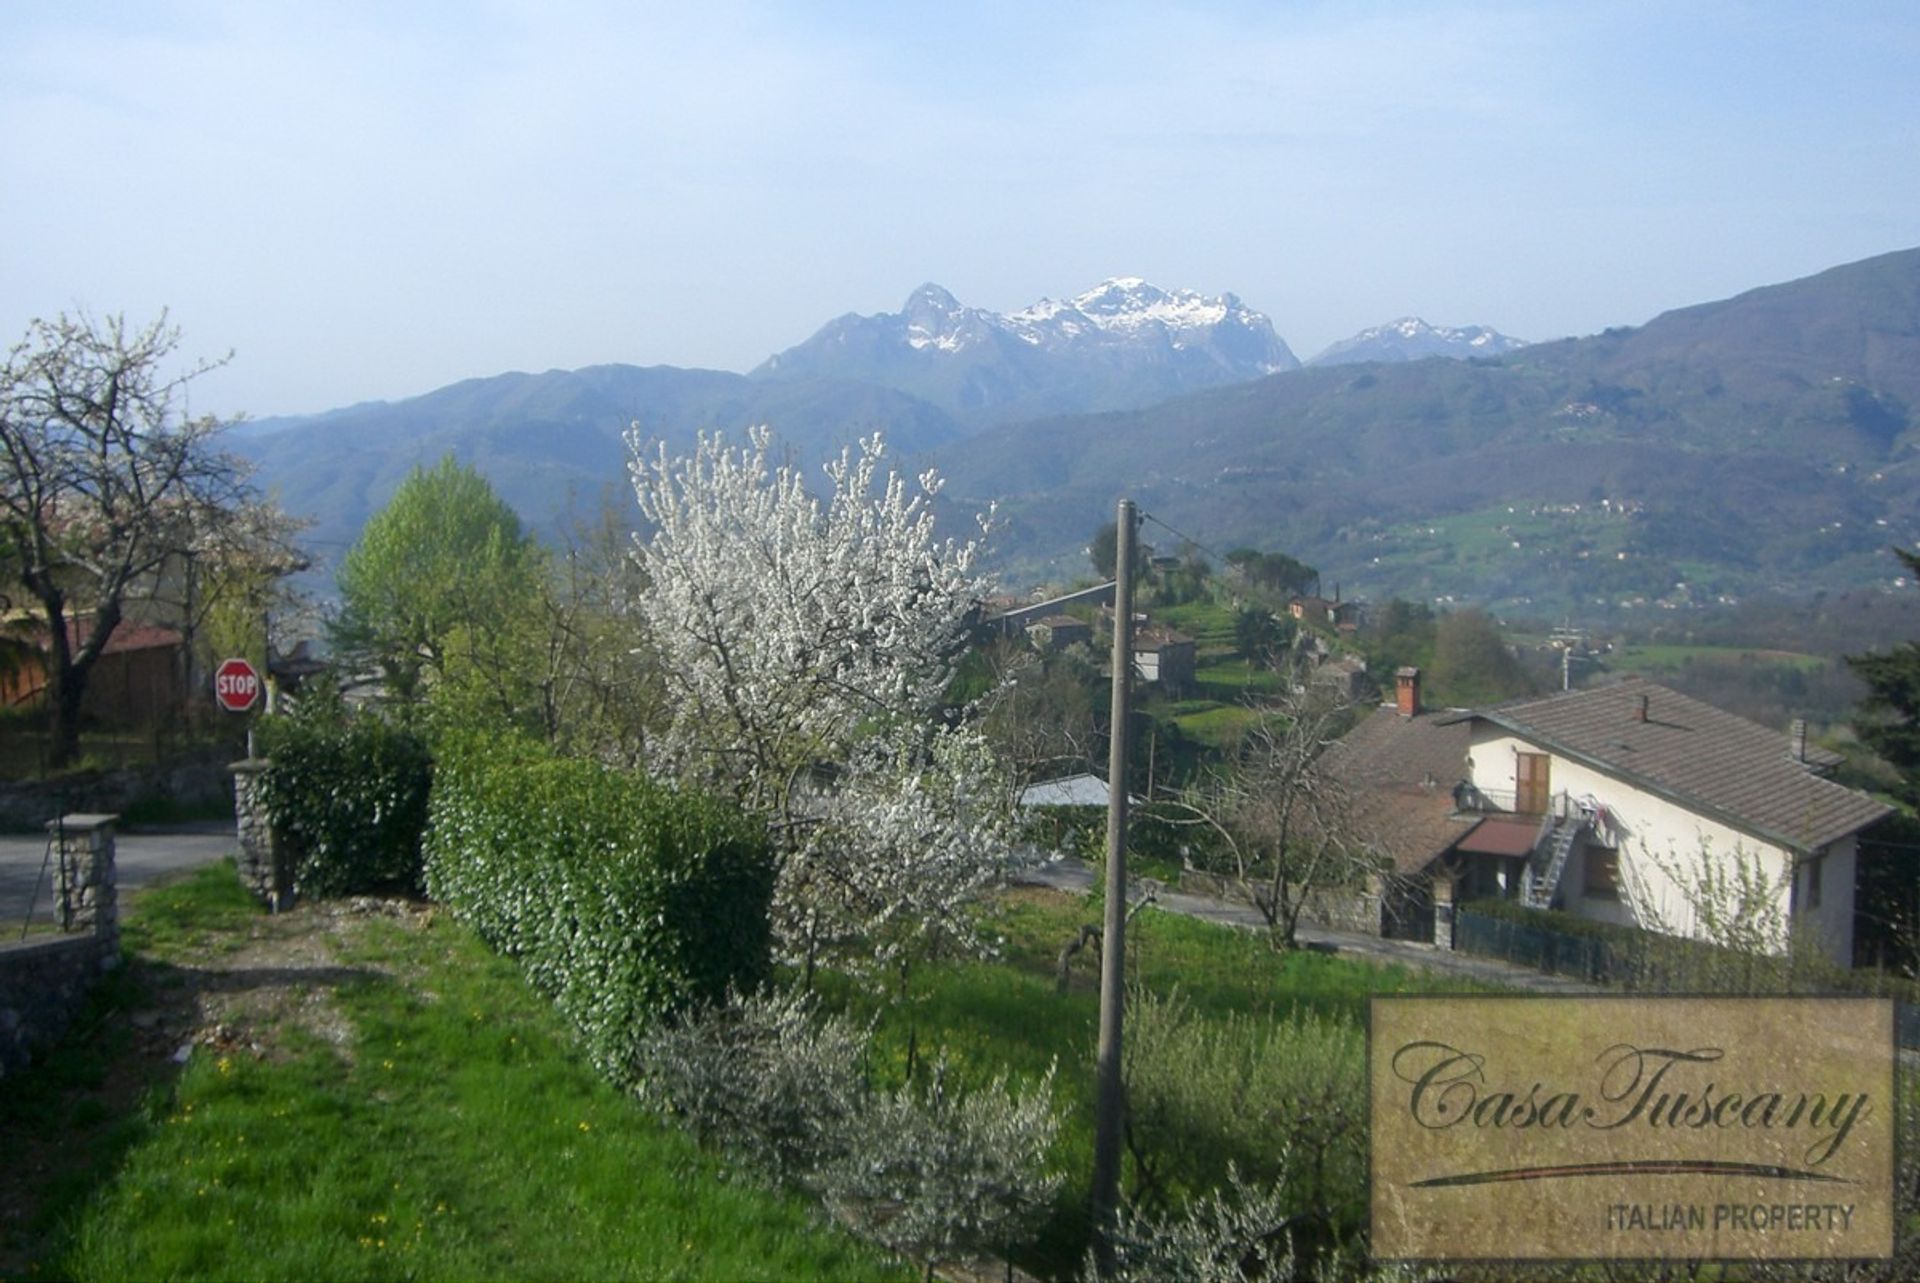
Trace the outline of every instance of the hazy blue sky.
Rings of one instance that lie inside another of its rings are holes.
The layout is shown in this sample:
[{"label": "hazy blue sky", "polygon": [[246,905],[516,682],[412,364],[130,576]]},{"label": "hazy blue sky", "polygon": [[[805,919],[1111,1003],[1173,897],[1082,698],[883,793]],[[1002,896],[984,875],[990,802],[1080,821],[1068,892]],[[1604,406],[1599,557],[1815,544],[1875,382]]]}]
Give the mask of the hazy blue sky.
[{"label": "hazy blue sky", "polygon": [[927,279],[974,304],[1005,311],[1122,274],[1244,298],[1304,357],[1365,326],[1408,314],[1538,338],[1589,332],[1920,241],[1920,4],[1699,3],[1093,4],[730,3],[622,4],[89,3],[0,4],[0,339],[12,340],[32,317],[78,306],[144,317],[168,305],[196,354],[238,349],[233,366],[202,385],[197,408],[274,415],[418,393],[467,376],[614,361],[746,369],[840,313],[892,310]]}]

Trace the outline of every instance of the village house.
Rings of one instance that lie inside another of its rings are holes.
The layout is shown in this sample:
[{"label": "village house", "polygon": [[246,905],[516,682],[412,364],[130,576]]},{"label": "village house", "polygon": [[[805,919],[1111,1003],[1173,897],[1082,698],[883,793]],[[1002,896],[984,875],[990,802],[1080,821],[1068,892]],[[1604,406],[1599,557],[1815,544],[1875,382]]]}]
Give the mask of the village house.
[{"label": "village house", "polygon": [[1065,614],[1056,614],[1045,617],[1026,627],[1026,634],[1034,648],[1047,652],[1058,652],[1076,644],[1091,645],[1092,629],[1090,622]]},{"label": "village house", "polygon": [[1827,777],[1837,759],[1807,745],[1803,726],[1786,736],[1642,679],[1469,711],[1431,712],[1421,706],[1418,670],[1396,673],[1396,702],[1377,710],[1342,742],[1331,764],[1353,792],[1356,830],[1395,871],[1402,893],[1389,932],[1451,941],[1452,904],[1494,895],[1599,920],[1686,935],[1701,934],[1696,909],[1707,861],[1722,875],[1741,870],[1774,889],[1781,922],[1805,930],[1843,966],[1853,961],[1858,835],[1892,809]]},{"label": "village house", "polygon": [[1174,630],[1162,628],[1140,629],[1134,640],[1133,655],[1136,674],[1143,682],[1154,683],[1171,692],[1180,692],[1191,688],[1195,681],[1197,661],[1196,643],[1194,639]]},{"label": "village house", "polygon": [[1337,584],[1334,596],[1330,599],[1314,595],[1297,595],[1289,599],[1288,610],[1292,618],[1308,626],[1330,628],[1350,632],[1356,630],[1361,620],[1362,608],[1359,602],[1341,600]]},{"label": "village house", "polygon": [[[114,630],[93,667],[83,704],[83,717],[118,727],[151,726],[177,717],[186,700],[185,639],[179,631],[155,624],[123,622]],[[0,705],[17,708],[37,706],[49,696],[49,636],[43,626],[18,632],[5,642],[0,658]],[[69,621],[69,645],[79,645],[82,622]]]},{"label": "village house", "polygon": [[1078,605],[1110,607],[1114,599],[1116,585],[1113,580],[1100,584],[1024,604],[1012,603],[1003,598],[981,603],[981,617],[984,625],[1007,637],[1018,636],[1035,623],[1063,614],[1068,607]]}]

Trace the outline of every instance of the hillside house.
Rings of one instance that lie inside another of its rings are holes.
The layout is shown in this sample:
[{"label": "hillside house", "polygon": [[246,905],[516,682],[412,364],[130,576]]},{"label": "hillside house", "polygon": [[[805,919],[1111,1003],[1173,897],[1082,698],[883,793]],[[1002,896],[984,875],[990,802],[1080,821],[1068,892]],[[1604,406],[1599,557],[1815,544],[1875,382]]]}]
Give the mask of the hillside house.
[{"label": "hillside house", "polygon": [[1086,605],[1109,608],[1114,600],[1116,584],[1113,580],[1027,604],[1011,604],[1004,601],[982,603],[983,625],[997,631],[1001,636],[1016,637],[1032,624],[1063,613],[1070,605]]},{"label": "hillside house", "polygon": [[1065,614],[1054,614],[1028,625],[1025,631],[1032,645],[1043,652],[1059,652],[1075,644],[1090,645],[1092,641],[1092,626],[1087,621]]},{"label": "hillside house", "polygon": [[1290,616],[1305,625],[1347,631],[1356,630],[1361,620],[1361,605],[1357,602],[1340,600],[1338,586],[1332,599],[1312,595],[1300,595],[1289,598],[1288,609]]},{"label": "hillside house", "polygon": [[1429,711],[1420,705],[1419,669],[1398,670],[1396,699],[1375,709],[1328,750],[1327,769],[1347,795],[1347,819],[1354,837],[1372,852],[1387,874],[1382,903],[1382,935],[1451,944],[1451,908],[1442,913],[1436,930],[1435,882],[1445,904],[1451,905],[1452,881],[1447,856],[1482,817],[1461,809],[1457,796],[1465,768],[1470,732],[1455,710]]},{"label": "hillside house", "polygon": [[1811,932],[1838,963],[1852,964],[1859,832],[1892,813],[1890,807],[1826,778],[1839,759],[1806,745],[1804,724],[1786,736],[1642,679],[1614,685],[1500,706],[1471,715],[1467,783],[1480,802],[1539,823],[1539,837],[1525,867],[1510,866],[1507,876],[1524,899],[1600,920],[1699,934],[1689,889],[1699,886],[1703,861],[1754,868],[1777,888],[1783,920]]},{"label": "hillside house", "polygon": [[1133,656],[1136,674],[1144,682],[1154,683],[1171,692],[1185,691],[1194,685],[1197,665],[1197,649],[1195,639],[1173,630],[1161,628],[1141,629],[1134,639]]},{"label": "hillside house", "polygon": [[1315,687],[1326,690],[1343,700],[1356,702],[1371,685],[1367,664],[1364,658],[1357,655],[1341,655],[1324,658],[1312,668],[1308,681]]},{"label": "hillside house", "polygon": [[1356,795],[1356,828],[1400,874],[1409,905],[1394,934],[1420,935],[1430,912],[1435,941],[1449,943],[1452,903],[1495,895],[1599,920],[1699,935],[1693,901],[1707,860],[1721,873],[1744,866],[1776,888],[1782,920],[1810,931],[1837,962],[1853,961],[1857,836],[1891,809],[1826,777],[1836,760],[1806,745],[1804,731],[1786,736],[1642,679],[1471,711],[1432,714],[1420,706],[1418,670],[1401,670],[1395,704],[1378,710],[1343,741],[1337,765]]}]

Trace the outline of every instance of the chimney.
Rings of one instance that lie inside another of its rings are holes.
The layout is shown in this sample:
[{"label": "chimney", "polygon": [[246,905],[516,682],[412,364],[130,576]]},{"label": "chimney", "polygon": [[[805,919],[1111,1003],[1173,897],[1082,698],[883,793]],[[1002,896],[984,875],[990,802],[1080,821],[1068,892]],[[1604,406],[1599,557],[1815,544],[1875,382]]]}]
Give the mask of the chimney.
[{"label": "chimney", "polygon": [[1796,762],[1803,763],[1807,762],[1807,724],[1805,719],[1796,718],[1791,721],[1789,730],[1790,756]]},{"label": "chimney", "polygon": [[1400,716],[1410,718],[1416,716],[1421,711],[1420,700],[1420,670],[1416,667],[1404,667],[1396,670],[1396,707]]},{"label": "chimney", "polygon": [[1638,698],[1638,702],[1634,720],[1643,723],[1649,721],[1649,695],[1643,693]]}]

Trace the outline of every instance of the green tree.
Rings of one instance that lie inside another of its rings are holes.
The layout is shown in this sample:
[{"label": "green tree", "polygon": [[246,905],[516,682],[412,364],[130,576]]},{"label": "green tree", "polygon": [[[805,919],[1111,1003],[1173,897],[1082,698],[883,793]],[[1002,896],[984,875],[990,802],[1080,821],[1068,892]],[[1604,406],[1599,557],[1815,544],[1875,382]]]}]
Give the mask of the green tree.
[{"label": "green tree", "polygon": [[1271,666],[1275,658],[1291,639],[1292,619],[1283,621],[1267,608],[1256,605],[1246,605],[1236,612],[1234,623],[1235,648],[1250,666]]},{"label": "green tree", "polygon": [[1317,591],[1320,577],[1316,569],[1285,553],[1264,553],[1242,546],[1231,551],[1226,556],[1227,562],[1238,570],[1248,583],[1285,595],[1303,595]]},{"label": "green tree", "polygon": [[474,678],[473,665],[499,665],[512,630],[525,624],[533,612],[544,567],[543,553],[523,531],[518,517],[479,473],[447,455],[432,470],[416,467],[385,507],[371,518],[337,575],[343,605],[331,628],[334,649],[345,665],[379,672],[393,701],[416,704],[434,682]]},{"label": "green tree", "polygon": [[[1103,580],[1114,579],[1117,560],[1117,523],[1107,520],[1097,531],[1088,548],[1088,554],[1095,573]],[[1136,583],[1145,578],[1153,553],[1152,546],[1140,541],[1136,533],[1134,549],[1133,576]]]},{"label": "green tree", "polygon": [[[1886,652],[1848,656],[1847,664],[1868,686],[1855,727],[1862,740],[1901,774],[1900,795],[1911,805],[1920,806],[1920,641],[1899,644]],[[1920,552],[1895,548],[1894,552],[1913,575],[1920,576]]]},{"label": "green tree", "polygon": [[1532,683],[1492,619],[1481,611],[1469,609],[1442,616],[1435,629],[1432,677],[1437,693],[1453,703],[1468,705],[1491,703],[1531,692]]},{"label": "green tree", "polygon": [[1393,598],[1375,614],[1368,628],[1365,641],[1371,672],[1390,676],[1396,669],[1409,666],[1432,669],[1437,626],[1436,614],[1429,605]]},{"label": "green tree", "polygon": [[1088,554],[1095,573],[1103,580],[1114,579],[1117,560],[1117,524],[1111,520],[1100,525],[1088,549]]}]

